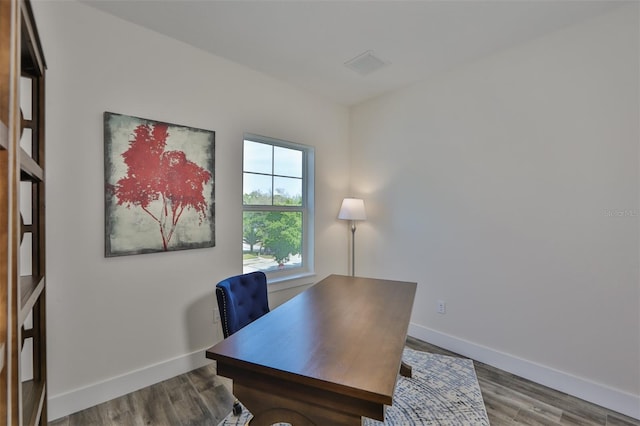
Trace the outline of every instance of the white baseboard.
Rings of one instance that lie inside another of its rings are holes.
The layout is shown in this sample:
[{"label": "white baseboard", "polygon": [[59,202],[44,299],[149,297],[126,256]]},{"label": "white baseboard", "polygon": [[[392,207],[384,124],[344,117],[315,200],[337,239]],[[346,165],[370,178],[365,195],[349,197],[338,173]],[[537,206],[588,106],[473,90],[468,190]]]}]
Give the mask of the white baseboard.
[{"label": "white baseboard", "polygon": [[[640,397],[596,383],[486,347],[412,323],[409,327],[409,335],[508,372],[634,418],[640,419]],[[204,349],[149,366],[118,376],[60,394],[50,396],[48,403],[48,416],[51,421],[107,401],[211,363],[204,357]]]},{"label": "white baseboard", "polygon": [[409,327],[409,335],[432,344],[530,380],[548,387],[634,418],[640,420],[640,396],[628,393],[557,370],[486,347],[412,323]]},{"label": "white baseboard", "polygon": [[112,378],[63,393],[50,396],[48,400],[48,420],[51,421],[124,395],[129,393],[209,364],[211,360],[205,358],[205,347],[201,350],[152,365]]}]

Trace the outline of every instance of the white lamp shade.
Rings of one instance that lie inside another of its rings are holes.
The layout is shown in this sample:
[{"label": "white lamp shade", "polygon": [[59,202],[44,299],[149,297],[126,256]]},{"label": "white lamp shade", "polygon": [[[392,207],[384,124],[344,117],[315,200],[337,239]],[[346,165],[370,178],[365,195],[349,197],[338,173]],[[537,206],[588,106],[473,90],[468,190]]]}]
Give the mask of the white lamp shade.
[{"label": "white lamp shade", "polygon": [[349,198],[345,198],[342,203],[342,205],[338,217],[339,219],[348,220],[366,220],[366,215],[364,203],[363,199]]}]

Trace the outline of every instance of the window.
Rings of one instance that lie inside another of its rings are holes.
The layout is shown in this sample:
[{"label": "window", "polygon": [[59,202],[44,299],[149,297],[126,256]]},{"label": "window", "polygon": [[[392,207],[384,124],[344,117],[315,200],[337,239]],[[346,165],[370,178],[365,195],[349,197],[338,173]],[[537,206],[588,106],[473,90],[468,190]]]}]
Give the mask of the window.
[{"label": "window", "polygon": [[313,148],[293,143],[245,133],[243,149],[243,269],[245,273],[259,270],[267,273],[270,278],[286,277],[311,272],[313,268],[313,178],[314,156]]}]

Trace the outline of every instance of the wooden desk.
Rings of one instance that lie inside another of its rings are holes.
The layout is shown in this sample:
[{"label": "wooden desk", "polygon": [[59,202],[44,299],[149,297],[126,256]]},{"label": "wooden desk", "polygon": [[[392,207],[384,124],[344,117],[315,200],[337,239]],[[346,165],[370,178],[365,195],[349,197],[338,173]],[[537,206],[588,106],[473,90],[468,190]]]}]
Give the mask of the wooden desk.
[{"label": "wooden desk", "polygon": [[417,283],[331,275],[272,311],[206,351],[207,358],[217,360],[217,374],[233,379],[234,394],[253,414],[252,426],[270,425],[276,422],[287,422],[293,425],[361,425],[361,416],[384,421],[384,406],[391,404],[404,346]]}]

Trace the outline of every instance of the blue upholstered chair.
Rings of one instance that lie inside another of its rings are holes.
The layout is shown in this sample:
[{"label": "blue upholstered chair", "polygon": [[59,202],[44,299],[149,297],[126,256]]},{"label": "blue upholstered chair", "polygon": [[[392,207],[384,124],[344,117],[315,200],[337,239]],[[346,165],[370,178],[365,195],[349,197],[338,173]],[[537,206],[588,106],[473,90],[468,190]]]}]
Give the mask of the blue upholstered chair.
[{"label": "blue upholstered chair", "polygon": [[216,295],[222,324],[223,334],[225,338],[233,334],[242,328],[270,311],[267,296],[267,282],[266,275],[260,271],[230,277],[220,282],[216,286]]}]

